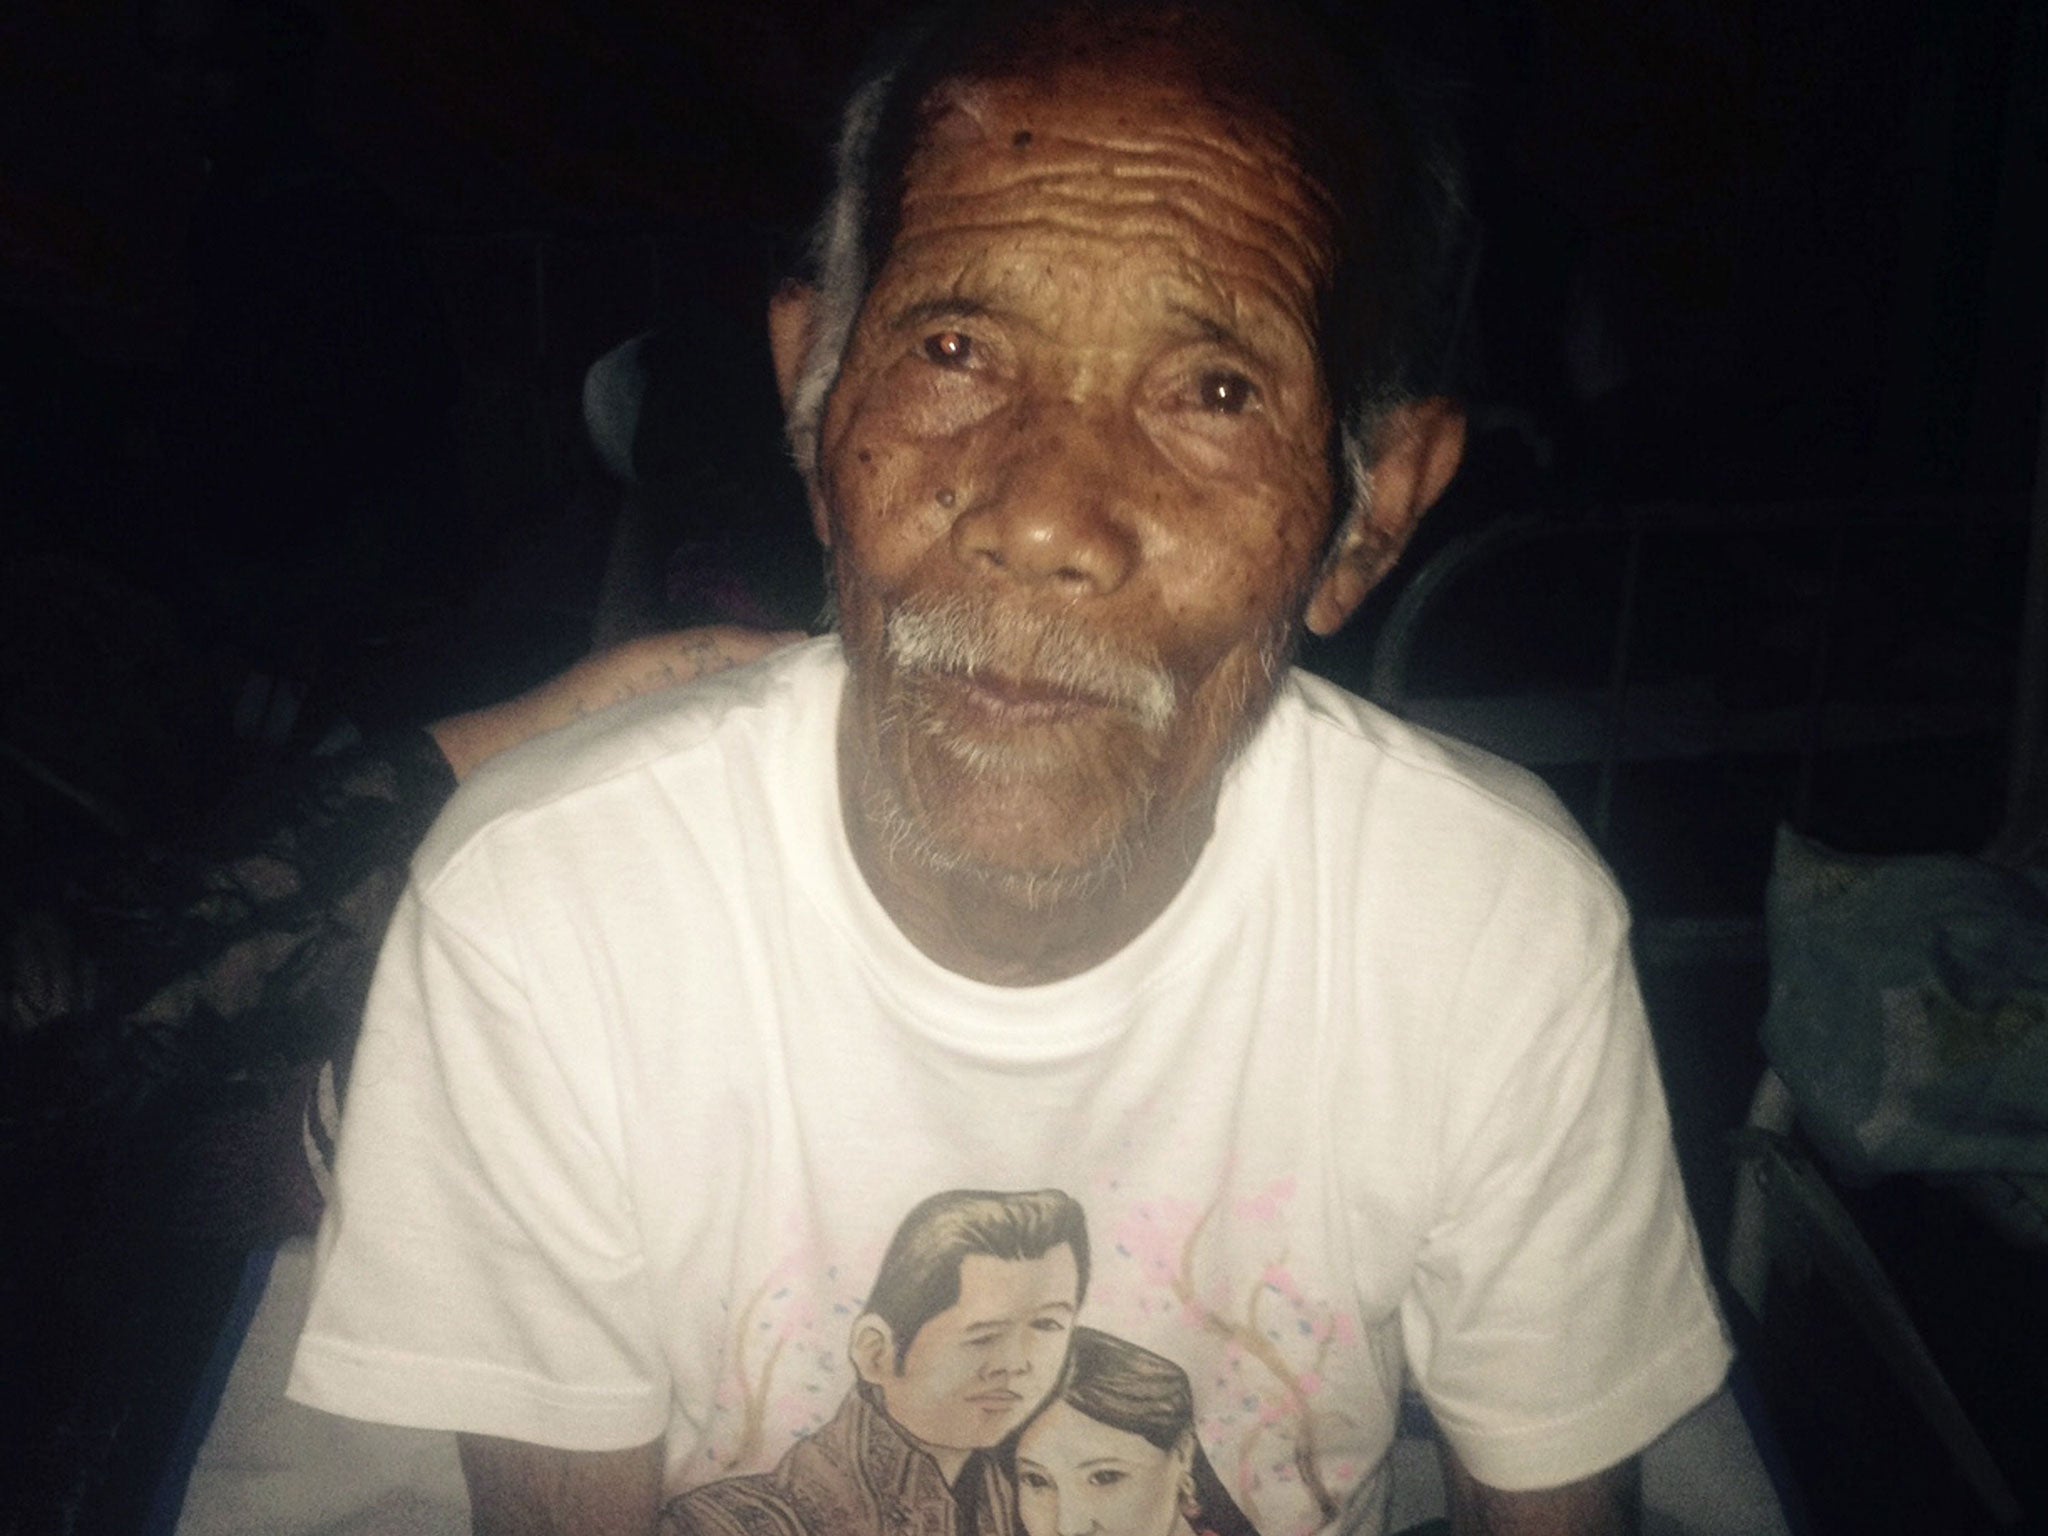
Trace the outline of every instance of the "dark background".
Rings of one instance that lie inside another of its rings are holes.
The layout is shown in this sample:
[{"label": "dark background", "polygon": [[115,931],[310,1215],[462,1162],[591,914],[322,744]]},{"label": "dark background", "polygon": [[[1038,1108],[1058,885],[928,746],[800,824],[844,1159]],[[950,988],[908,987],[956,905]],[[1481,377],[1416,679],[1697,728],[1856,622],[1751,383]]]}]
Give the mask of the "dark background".
[{"label": "dark background", "polygon": [[[792,480],[781,471],[759,318],[818,201],[833,110],[855,63],[902,6],[534,0],[22,0],[0,18],[0,511],[8,526],[0,640],[6,741],[83,798],[145,826],[221,782],[212,742],[265,735],[304,747],[342,717],[372,729],[500,695],[581,649],[615,520],[617,492],[588,456],[575,407],[584,369],[609,346],[658,324],[670,328],[641,467],[671,485],[654,542],[718,545],[771,617],[806,621],[816,580]],[[1465,118],[1485,242],[1465,334],[1477,431],[1468,469],[1424,545],[1497,517],[1645,504],[1859,500],[1879,510],[1934,500],[1966,525],[2020,516],[2037,453],[2048,299],[2048,15],[2024,0],[1458,0],[1333,7],[1356,24],[1393,28],[1442,62]],[[2010,539],[1947,585],[1987,690],[2010,689],[2019,544]],[[1885,573],[1852,598],[1874,613],[1912,599]]]}]

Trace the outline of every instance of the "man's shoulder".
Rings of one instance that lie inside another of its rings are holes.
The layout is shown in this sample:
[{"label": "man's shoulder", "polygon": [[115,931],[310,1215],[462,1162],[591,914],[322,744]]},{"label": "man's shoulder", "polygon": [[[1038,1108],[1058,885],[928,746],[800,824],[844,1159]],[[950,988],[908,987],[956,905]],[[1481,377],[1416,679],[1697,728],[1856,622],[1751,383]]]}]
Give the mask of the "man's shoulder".
[{"label": "man's shoulder", "polygon": [[752,665],[722,672],[678,688],[633,699],[515,748],[484,764],[460,789],[432,828],[413,861],[415,877],[427,882],[476,843],[543,817],[574,818],[584,807],[609,809],[660,792],[663,781],[695,774],[751,775],[763,764],[787,755],[795,739],[814,733],[835,709],[845,668],[837,640],[828,637],[785,650]]},{"label": "man's shoulder", "polygon": [[1525,840],[1606,879],[1605,869],[1582,829],[1547,784],[1536,773],[1474,746],[1414,724],[1322,678],[1296,670],[1282,695],[1281,712],[1299,743],[1310,771],[1337,776],[1361,787],[1367,811],[1420,832],[1465,830],[1479,837]]}]

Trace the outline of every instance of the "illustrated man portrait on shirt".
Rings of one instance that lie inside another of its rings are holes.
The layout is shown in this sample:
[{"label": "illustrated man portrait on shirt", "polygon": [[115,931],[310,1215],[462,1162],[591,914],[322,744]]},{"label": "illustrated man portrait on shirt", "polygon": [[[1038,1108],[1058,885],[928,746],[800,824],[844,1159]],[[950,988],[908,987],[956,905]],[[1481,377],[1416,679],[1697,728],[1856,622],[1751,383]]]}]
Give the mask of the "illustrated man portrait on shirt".
[{"label": "illustrated man portrait on shirt", "polygon": [[984,1455],[1018,1430],[1044,1403],[1058,1383],[1086,1288],[1089,1254],[1085,1215],[1077,1202],[1059,1190],[1006,1193],[954,1190],[928,1197],[905,1216],[886,1253],[867,1301],[852,1325],[847,1353],[858,1380],[825,1429],[794,1446],[772,1473],[709,1482],[669,1504],[664,1528],[690,1536],[735,1536],[742,1532],[881,1533],[899,1511],[938,1510],[962,1531],[1001,1536],[1016,1530],[1014,1491]]},{"label": "illustrated man portrait on shirt", "polygon": [[[1459,465],[1464,420],[1438,376],[1463,215],[1456,155],[1363,37],[1333,37],[1286,6],[1219,0],[1021,0],[941,11],[849,103],[813,274],[776,294],[768,328],[794,455],[835,580],[838,634],[508,753],[467,783],[419,856],[370,1001],[293,1394],[329,1411],[459,1433],[479,1531],[647,1532],[664,1500],[716,1481],[731,1298],[782,1261],[773,1233],[801,1232],[823,1275],[932,1188],[1075,1190],[1097,1228],[1089,1321],[1185,1364],[1200,1393],[1229,1380],[1199,1436],[1261,1532],[1382,1529],[1395,1405],[1411,1378],[1443,1430],[1457,1530],[1630,1530],[1636,1452],[1717,1386],[1728,1356],[1682,1193],[1614,884],[1549,793],[1523,772],[1418,730],[1288,666],[1300,634],[1340,629],[1388,570]],[[860,1390],[948,1482],[1048,1384],[1037,1355],[994,1397],[938,1368],[945,1310],[908,1334],[878,1309],[851,1331]],[[985,1254],[960,1265],[963,1293],[1010,1272]]]}]

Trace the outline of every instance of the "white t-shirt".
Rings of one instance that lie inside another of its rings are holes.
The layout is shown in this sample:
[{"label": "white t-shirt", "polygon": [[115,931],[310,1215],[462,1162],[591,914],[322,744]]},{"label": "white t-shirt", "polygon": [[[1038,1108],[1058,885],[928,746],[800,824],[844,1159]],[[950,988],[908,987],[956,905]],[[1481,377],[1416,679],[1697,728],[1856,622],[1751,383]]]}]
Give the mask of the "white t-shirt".
[{"label": "white t-shirt", "polygon": [[1048,986],[985,986],[935,966],[902,936],[863,883],[843,833],[833,756],[842,656],[830,639],[605,716],[498,760],[465,787],[426,842],[388,939],[356,1056],[314,1303],[295,1363],[292,1397],[356,1417],[583,1449],[621,1449],[665,1434],[670,1490],[768,1466],[836,1411],[854,1381],[847,1336],[902,1216],[938,1191],[1064,1189],[1085,1207],[1094,1264],[1079,1320],[1168,1356],[1191,1377],[1202,1446],[1261,1535],[1376,1527],[1404,1367],[1476,1478],[1502,1488],[1552,1486],[1624,1459],[1717,1386],[1728,1356],[1681,1189],[1616,890],[1567,817],[1526,773],[1407,726],[1321,681],[1295,674],[1224,787],[1214,835],[1185,886],[1143,935],[1093,971]]}]

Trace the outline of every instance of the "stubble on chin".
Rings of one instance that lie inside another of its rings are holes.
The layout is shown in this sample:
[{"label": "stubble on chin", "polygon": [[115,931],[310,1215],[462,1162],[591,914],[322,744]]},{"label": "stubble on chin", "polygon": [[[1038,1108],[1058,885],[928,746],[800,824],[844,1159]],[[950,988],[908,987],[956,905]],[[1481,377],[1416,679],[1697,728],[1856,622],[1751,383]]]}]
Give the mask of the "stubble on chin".
[{"label": "stubble on chin", "polygon": [[[1155,660],[1119,651],[1070,621],[1000,614],[960,599],[901,606],[884,627],[877,684],[886,690],[874,707],[875,747],[856,788],[867,829],[887,859],[930,875],[972,882],[1026,912],[1084,901],[1127,883],[1141,850],[1159,833],[1154,817],[1168,773],[1167,747],[1186,709],[1200,709],[1212,716],[1203,738],[1225,740],[1217,778],[1255,733],[1291,652],[1296,626],[1282,624],[1260,640],[1253,665],[1217,696],[1192,704],[1180,697],[1171,674]],[[942,705],[940,680],[949,673],[971,677],[981,670],[1075,691],[1113,706],[1108,720],[1072,732],[1056,726],[1004,738],[963,730]],[[979,834],[1011,813],[1046,823],[1042,862],[992,856]]]},{"label": "stubble on chin", "polygon": [[[874,752],[857,782],[860,810],[876,846],[896,865],[953,883],[969,883],[1026,912],[1089,898],[1125,880],[1150,822],[1163,742],[1179,710],[1173,684],[1162,668],[1115,654],[1068,625],[1000,618],[956,600],[905,605],[890,616],[874,675]],[[974,678],[985,671],[1118,701],[1113,719],[1072,726],[1042,725],[1011,734],[967,729],[945,705],[950,678]],[[1037,823],[1041,836],[1004,841],[1003,828]]]}]

